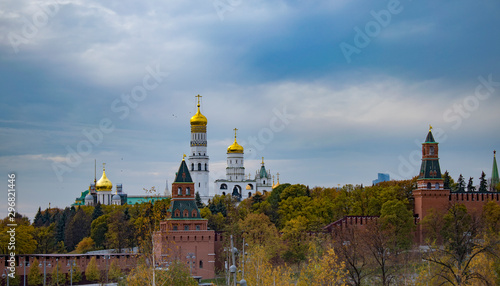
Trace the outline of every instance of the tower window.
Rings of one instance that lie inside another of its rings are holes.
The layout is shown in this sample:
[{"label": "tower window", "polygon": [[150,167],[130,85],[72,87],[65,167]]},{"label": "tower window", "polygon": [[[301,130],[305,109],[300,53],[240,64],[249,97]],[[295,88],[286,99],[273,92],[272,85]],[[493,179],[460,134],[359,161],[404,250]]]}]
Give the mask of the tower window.
[{"label": "tower window", "polygon": [[439,189],[440,188],[440,184],[438,183],[436,183],[435,186],[436,189]]},{"label": "tower window", "polygon": [[184,225],[184,230],[189,230],[189,225]]},{"label": "tower window", "polygon": [[430,146],[429,151],[430,151],[430,155],[434,155],[434,146]]},{"label": "tower window", "polygon": [[201,163],[198,163],[198,171],[201,171]]},{"label": "tower window", "polygon": [[191,166],[191,171],[194,171],[194,163],[192,163]]},{"label": "tower window", "polygon": [[427,189],[431,189],[432,186],[430,182],[428,183],[427,184]]},{"label": "tower window", "polygon": [[187,187],[186,190],[186,195],[190,195],[190,187]]},{"label": "tower window", "polygon": [[203,268],[203,262],[201,259],[199,262],[199,267],[200,269]]},{"label": "tower window", "polygon": [[182,194],[182,188],[180,187],[178,187],[178,196],[181,196]]},{"label": "tower window", "polygon": [[208,164],[205,163],[205,171],[208,171]]}]

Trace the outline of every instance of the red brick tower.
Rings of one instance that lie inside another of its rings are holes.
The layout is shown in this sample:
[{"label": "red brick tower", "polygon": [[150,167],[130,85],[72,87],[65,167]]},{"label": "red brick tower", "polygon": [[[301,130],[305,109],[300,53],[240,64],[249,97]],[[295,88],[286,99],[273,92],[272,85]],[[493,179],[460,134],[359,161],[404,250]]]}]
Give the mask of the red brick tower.
[{"label": "red brick tower", "polygon": [[184,159],[183,159],[172,185],[172,193],[171,206],[168,211],[170,216],[167,220],[160,222],[160,230],[155,235],[155,240],[158,244],[155,247],[156,260],[161,264],[167,265],[174,260],[179,260],[185,263],[190,267],[190,271],[193,276],[199,276],[205,279],[210,279],[215,277],[215,256],[214,243],[216,239],[214,230],[209,230],[207,225],[208,221],[200,217],[200,212],[195,201],[195,185],[192,179],[188,168]]},{"label": "red brick tower", "polygon": [[438,144],[434,139],[431,131],[432,127],[430,127],[429,132],[424,143],[422,143],[422,160],[420,172],[417,182],[417,189],[413,191],[415,202],[415,213],[420,220],[425,217],[430,209],[445,209],[449,203],[450,189],[444,189],[444,181],[441,175],[438,153]]}]

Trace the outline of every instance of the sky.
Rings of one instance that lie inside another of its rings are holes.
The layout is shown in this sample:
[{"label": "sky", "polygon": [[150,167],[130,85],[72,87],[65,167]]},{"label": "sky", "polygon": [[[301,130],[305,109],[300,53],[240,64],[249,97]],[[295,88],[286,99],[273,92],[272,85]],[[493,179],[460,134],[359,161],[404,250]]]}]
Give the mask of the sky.
[{"label": "sky", "polygon": [[481,1],[395,1],[258,1],[235,0],[183,1],[5,0],[0,3],[0,172],[4,178],[0,217],[7,216],[8,174],[16,174],[16,211],[33,218],[38,208],[69,206],[94,179],[94,162],[97,162],[97,180],[106,162],[106,174],[114,185],[121,183],[128,195],[142,195],[153,187],[162,193],[172,181],[184,154],[189,154],[190,127],[189,120],[196,112],[197,94],[202,96],[201,111],[208,119],[208,149],[212,182],[225,176],[226,149],[234,140],[233,128],[238,128],[238,141],[245,149],[246,173],[255,173],[263,157],[272,174],[280,173],[280,182],[325,187],[353,184],[371,185],[378,173],[389,173],[392,179],[408,179],[419,174],[422,144],[431,124],[439,149],[441,168],[456,180],[461,173],[465,178],[474,177],[476,185],[483,170],[490,177],[494,150],[500,148],[499,118],[500,100],[500,1]]}]

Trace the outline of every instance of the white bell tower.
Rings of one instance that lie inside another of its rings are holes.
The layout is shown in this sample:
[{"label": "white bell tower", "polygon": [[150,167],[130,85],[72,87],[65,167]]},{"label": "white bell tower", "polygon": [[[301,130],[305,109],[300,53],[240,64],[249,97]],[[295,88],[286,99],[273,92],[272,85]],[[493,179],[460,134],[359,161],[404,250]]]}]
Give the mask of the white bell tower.
[{"label": "white bell tower", "polygon": [[191,129],[191,139],[190,143],[191,151],[189,155],[189,163],[188,167],[194,183],[195,183],[195,191],[199,192],[200,196],[204,201],[208,200],[209,194],[209,157],[207,151],[207,119],[200,111],[200,98],[203,96],[197,95],[198,101],[197,108],[197,113],[190,119]]}]

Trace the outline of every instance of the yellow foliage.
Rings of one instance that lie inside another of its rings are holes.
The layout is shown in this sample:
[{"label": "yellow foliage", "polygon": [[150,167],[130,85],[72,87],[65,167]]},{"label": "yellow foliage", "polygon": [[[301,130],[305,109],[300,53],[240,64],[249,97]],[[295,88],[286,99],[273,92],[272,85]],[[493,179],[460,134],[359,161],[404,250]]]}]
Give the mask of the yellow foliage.
[{"label": "yellow foliage", "polygon": [[247,285],[258,286],[266,286],[270,285],[279,286],[287,286],[294,285],[292,277],[292,273],[288,267],[273,266],[269,261],[268,256],[264,247],[258,244],[249,251],[250,254],[247,261],[244,266],[245,280],[247,281]]},{"label": "yellow foliage", "polygon": [[346,285],[346,267],[344,262],[340,262],[333,248],[328,248],[322,257],[315,257],[309,259],[307,267],[301,272],[297,285],[299,286],[322,285]]}]

